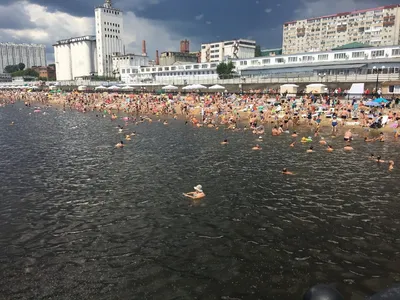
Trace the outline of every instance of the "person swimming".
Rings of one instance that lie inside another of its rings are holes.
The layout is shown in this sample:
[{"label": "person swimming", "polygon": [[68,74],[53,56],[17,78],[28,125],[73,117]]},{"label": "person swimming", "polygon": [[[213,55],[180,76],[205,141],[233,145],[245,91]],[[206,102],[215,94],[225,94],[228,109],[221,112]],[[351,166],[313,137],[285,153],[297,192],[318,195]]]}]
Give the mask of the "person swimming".
[{"label": "person swimming", "polygon": [[378,156],[376,160],[376,162],[381,163],[386,162],[380,158],[382,157],[380,156]]},{"label": "person swimming", "polygon": [[310,146],[308,150],[305,152],[310,153],[315,152],[313,150],[313,146]]},{"label": "person swimming", "polygon": [[123,148],[124,146],[124,145],[123,141],[121,141],[114,146],[117,148]]},{"label": "person swimming", "polygon": [[389,161],[389,171],[392,171],[394,168],[394,161],[390,160],[392,161]]},{"label": "person swimming", "polygon": [[326,145],[327,143],[324,138],[325,137],[321,137],[321,139],[319,143],[322,145]]},{"label": "person swimming", "polygon": [[198,185],[194,187],[195,192],[184,193],[183,195],[192,199],[199,199],[205,197],[205,193],[204,193],[201,185]]},{"label": "person swimming", "polygon": [[288,169],[287,168],[283,168],[282,173],[282,174],[287,175],[294,175],[292,172],[288,171]]},{"label": "person swimming", "polygon": [[225,138],[223,142],[221,142],[221,145],[227,145],[228,144],[228,140],[226,139]]},{"label": "person swimming", "polygon": [[261,150],[262,148],[257,144],[256,146],[251,149],[253,150]]},{"label": "person swimming", "polygon": [[333,147],[330,145],[328,145],[327,150],[328,152],[332,152],[333,151]]},{"label": "person swimming", "polygon": [[344,150],[347,151],[349,151],[354,150],[352,146],[350,144],[346,144],[348,145],[344,146]]}]

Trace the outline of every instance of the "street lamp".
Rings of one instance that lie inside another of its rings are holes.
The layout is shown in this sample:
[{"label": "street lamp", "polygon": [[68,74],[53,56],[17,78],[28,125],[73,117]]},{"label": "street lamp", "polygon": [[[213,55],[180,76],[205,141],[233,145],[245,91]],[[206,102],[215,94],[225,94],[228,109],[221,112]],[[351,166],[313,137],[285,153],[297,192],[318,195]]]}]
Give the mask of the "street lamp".
[{"label": "street lamp", "polygon": [[379,69],[375,66],[374,65],[373,70],[376,70],[377,77],[376,78],[376,85],[375,90],[376,94],[378,94],[378,90],[379,78],[379,70],[381,70],[382,74],[384,69],[385,69],[385,66],[383,66]]},{"label": "street lamp", "polygon": [[323,79],[327,74],[325,73],[318,73],[318,77],[319,76],[322,83]]}]

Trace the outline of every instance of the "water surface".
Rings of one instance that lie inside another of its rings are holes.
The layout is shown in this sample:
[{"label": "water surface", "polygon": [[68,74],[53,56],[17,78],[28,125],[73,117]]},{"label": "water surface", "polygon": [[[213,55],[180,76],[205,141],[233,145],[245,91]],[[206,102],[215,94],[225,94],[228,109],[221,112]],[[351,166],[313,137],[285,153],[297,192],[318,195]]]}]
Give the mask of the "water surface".
[{"label": "water surface", "polygon": [[[400,237],[399,170],[389,173],[386,164],[381,166],[367,159],[370,153],[395,160],[398,168],[399,142],[372,143],[354,142],[355,152],[344,153],[342,139],[326,137],[336,150],[328,154],[321,145],[315,144],[316,153],[304,153],[309,144],[288,148],[291,138],[287,135],[274,138],[266,135],[262,151],[250,151],[257,142],[251,133],[192,127],[173,119],[167,127],[160,123],[129,125],[128,133],[135,130],[138,134],[121,150],[112,147],[122,138],[115,126],[122,123],[99,117],[92,113],[64,112],[51,108],[44,115],[18,104],[0,109],[0,291],[4,299],[299,299],[307,288],[317,283],[336,283],[348,299],[360,299],[400,279]],[[203,200],[194,202],[181,195],[201,183],[207,196]],[[297,176],[282,176],[279,171],[285,166],[293,170]],[[218,143],[227,137],[231,143],[224,147]]]}]

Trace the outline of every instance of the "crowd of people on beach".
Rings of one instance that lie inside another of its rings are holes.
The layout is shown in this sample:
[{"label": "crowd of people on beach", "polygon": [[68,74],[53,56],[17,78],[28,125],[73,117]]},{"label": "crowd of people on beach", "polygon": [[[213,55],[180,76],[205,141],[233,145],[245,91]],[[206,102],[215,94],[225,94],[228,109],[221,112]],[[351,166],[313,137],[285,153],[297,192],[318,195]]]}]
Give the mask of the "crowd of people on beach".
[{"label": "crowd of people on beach", "polygon": [[[377,142],[384,142],[386,137],[393,133],[394,140],[399,138],[399,128],[398,103],[394,101],[385,101],[371,107],[365,105],[366,99],[341,99],[337,96],[311,94],[299,97],[282,97],[278,94],[273,96],[266,94],[228,94],[224,93],[204,94],[195,93],[183,94],[169,94],[141,93],[126,94],[118,93],[88,93],[75,91],[67,93],[29,92],[12,90],[0,92],[0,98],[3,106],[21,100],[28,106],[59,106],[63,111],[76,110],[83,113],[95,112],[98,117],[108,117],[113,121],[123,121],[126,128],[128,124],[151,123],[154,119],[168,125],[168,118],[184,119],[186,123],[198,127],[205,127],[235,131],[248,131],[258,137],[257,141],[262,142],[267,130],[271,130],[272,136],[279,136],[289,132],[291,147],[295,147],[298,142],[303,143],[317,142],[326,146],[326,151],[331,152],[335,149],[321,135],[337,137],[343,134],[344,143],[343,150],[348,151],[354,150],[351,144],[354,137],[353,132],[359,128],[365,128],[363,139],[366,143]],[[125,132],[124,125],[118,124],[119,131],[124,135],[125,139],[117,143],[114,147],[121,148],[125,146],[124,140],[129,142],[136,132],[129,133]],[[302,126],[312,128],[313,136],[302,137],[299,141],[295,130]],[[205,196],[200,185],[194,192],[185,195],[200,198]],[[374,159],[378,163],[386,163],[380,156],[375,157],[372,153],[369,159]],[[394,170],[394,160],[388,160],[389,170]],[[261,145],[257,144],[251,148],[256,151],[262,150]],[[294,175],[286,167],[281,174]],[[372,136],[374,129],[380,131],[377,137]],[[314,146],[307,148],[308,153],[314,152]],[[227,146],[230,142],[226,139],[220,143]],[[34,112],[40,112],[39,108]]]}]

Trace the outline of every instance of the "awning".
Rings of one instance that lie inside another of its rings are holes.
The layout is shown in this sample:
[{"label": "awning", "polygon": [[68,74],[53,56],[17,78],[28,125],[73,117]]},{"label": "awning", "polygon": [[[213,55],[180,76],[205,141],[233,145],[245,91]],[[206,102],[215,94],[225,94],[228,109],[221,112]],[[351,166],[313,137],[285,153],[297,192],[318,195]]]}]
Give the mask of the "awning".
[{"label": "awning", "polygon": [[361,68],[367,65],[365,64],[345,64],[341,65],[330,65],[315,67],[314,66],[313,70],[328,70],[345,69],[354,69]]}]

